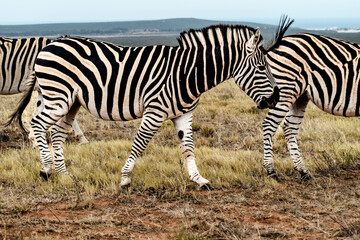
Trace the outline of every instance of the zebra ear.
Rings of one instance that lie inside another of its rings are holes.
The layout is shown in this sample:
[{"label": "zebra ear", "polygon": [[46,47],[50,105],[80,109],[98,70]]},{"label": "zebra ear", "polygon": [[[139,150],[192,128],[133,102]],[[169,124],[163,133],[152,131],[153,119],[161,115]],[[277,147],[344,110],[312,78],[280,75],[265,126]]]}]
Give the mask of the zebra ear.
[{"label": "zebra ear", "polygon": [[258,27],[255,32],[255,35],[254,33],[248,41],[247,40],[246,47],[247,51],[251,53],[255,50],[256,46],[258,43],[260,39],[260,31]]},{"label": "zebra ear", "polygon": [[258,26],[256,30],[254,37],[255,36],[254,42],[256,43],[254,44],[258,44],[258,43],[260,39],[260,30]]}]

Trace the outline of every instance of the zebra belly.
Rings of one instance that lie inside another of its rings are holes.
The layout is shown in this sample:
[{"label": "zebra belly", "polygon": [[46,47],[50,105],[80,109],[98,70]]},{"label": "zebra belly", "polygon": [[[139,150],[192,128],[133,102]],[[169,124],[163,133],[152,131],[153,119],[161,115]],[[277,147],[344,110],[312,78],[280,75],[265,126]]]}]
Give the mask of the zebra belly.
[{"label": "zebra belly", "polygon": [[100,118],[104,120],[117,121],[125,121],[137,119],[142,117],[144,107],[140,102],[140,100],[135,101],[132,103],[129,102],[129,98],[125,98],[121,102],[118,97],[114,96],[109,96],[104,91],[102,101],[96,100],[93,98],[89,100],[85,98],[83,94],[81,93],[78,94],[78,99],[83,107],[91,114],[96,117]]},{"label": "zebra belly", "polygon": [[19,80],[6,79],[5,82],[0,82],[0,94],[3,95],[10,95],[17,94],[24,90],[23,88],[18,89]]},{"label": "zebra belly", "polygon": [[310,99],[318,108],[319,108],[325,112],[329,113],[333,115],[340,116],[352,117],[359,116],[360,109],[359,104],[360,104],[360,100],[359,93],[355,92],[350,94],[345,97],[341,97],[338,101],[334,101],[334,99],[328,99],[328,101],[325,101],[317,96],[316,95],[317,92],[315,92],[314,89],[309,93]]},{"label": "zebra belly", "polygon": [[1,91],[0,90],[0,95],[12,95],[20,93],[21,92],[13,90],[7,91],[3,91],[5,90]]}]

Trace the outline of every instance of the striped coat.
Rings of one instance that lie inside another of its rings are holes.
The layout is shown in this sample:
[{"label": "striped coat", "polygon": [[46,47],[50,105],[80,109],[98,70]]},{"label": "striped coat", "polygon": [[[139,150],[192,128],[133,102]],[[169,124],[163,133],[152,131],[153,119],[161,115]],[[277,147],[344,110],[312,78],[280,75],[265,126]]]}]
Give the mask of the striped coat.
[{"label": "striped coat", "polygon": [[273,162],[272,151],[272,138],[281,121],[285,118],[284,123],[284,132],[290,154],[294,163],[295,169],[299,171],[303,179],[307,180],[313,178],[303,163],[296,139],[300,125],[304,115],[307,104],[311,101],[322,110],[333,115],[351,117],[360,116],[360,45],[324,36],[304,33],[287,36],[282,39],[277,46],[268,52],[268,61],[277,83],[280,89],[280,100],[276,107],[270,110],[263,123],[264,133],[264,165],[269,175],[273,176],[277,179],[276,173]]},{"label": "striped coat", "polygon": [[[195,162],[191,123],[193,111],[196,107],[202,93],[231,78],[235,79],[236,84],[248,94],[260,108],[273,108],[278,100],[278,90],[267,64],[262,45],[262,38],[259,31],[245,26],[214,25],[200,30],[191,30],[180,34],[178,47],[165,46],[125,47],[78,37],[61,39],[50,44],[41,51],[35,65],[36,75],[44,100],[45,108],[32,119],[32,125],[39,148],[42,165],[41,173],[46,179],[50,172],[54,159],[56,172],[67,173],[63,155],[63,145],[67,131],[81,105],[93,115],[102,119],[120,121],[142,118],[130,155],[122,170],[121,186],[128,186],[131,181],[130,176],[137,158],[141,155],[150,140],[165,120],[170,119],[174,122],[176,132],[179,137],[181,150],[186,161],[190,178],[200,186],[208,186],[209,181],[200,175]],[[46,130],[52,126],[52,142],[54,153],[53,160],[46,140]],[[255,70],[263,78],[254,78]],[[21,110],[15,114],[21,118]],[[286,27],[280,26],[286,32]],[[27,105],[26,100],[21,105]]]}]

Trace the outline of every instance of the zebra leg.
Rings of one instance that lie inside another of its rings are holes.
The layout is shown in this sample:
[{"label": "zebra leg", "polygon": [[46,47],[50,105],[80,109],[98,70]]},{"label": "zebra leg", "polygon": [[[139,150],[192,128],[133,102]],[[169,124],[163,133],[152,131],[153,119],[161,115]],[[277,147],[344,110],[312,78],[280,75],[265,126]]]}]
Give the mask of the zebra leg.
[{"label": "zebra leg", "polygon": [[70,131],[75,118],[75,116],[80,107],[80,105],[77,101],[71,108],[69,112],[58,121],[51,129],[51,140],[54,154],[54,158],[55,172],[62,174],[68,174],[65,163],[63,153],[63,149],[64,143]]},{"label": "zebra leg", "polygon": [[294,167],[301,175],[301,179],[305,181],[314,179],[310,171],[308,171],[303,163],[302,158],[300,152],[298,148],[297,137],[300,125],[304,116],[305,110],[309,101],[309,98],[305,92],[295,103],[287,114],[285,118],[284,125],[283,124],[284,133],[290,155],[293,161]]},{"label": "zebra leg", "polygon": [[[88,141],[84,135],[84,134],[80,128],[76,119],[73,122],[72,129],[73,127],[75,137],[79,139],[79,144],[84,144],[88,143]],[[38,92],[38,96],[36,100],[36,103],[35,108],[33,114],[33,116],[37,115],[39,113],[43,110],[44,106],[43,96],[42,95],[40,91],[36,91]],[[28,139],[29,137],[29,141],[31,141],[34,148],[38,145],[35,144],[37,144],[35,139],[34,134],[31,128],[30,129],[29,134]]]},{"label": "zebra leg", "polygon": [[44,109],[44,104],[43,97],[40,91],[38,91],[38,97],[37,97],[33,114],[33,117],[31,121],[31,126],[28,138],[31,141],[34,148],[38,148],[40,152],[40,159],[42,166],[40,170],[40,175],[44,180],[48,180],[51,174],[53,162],[53,160],[47,141],[47,137],[46,133],[52,124],[53,123],[43,122],[45,123],[40,122],[40,119],[44,119],[41,116]]},{"label": "zebra leg", "polygon": [[[37,91],[38,95],[36,101],[34,110],[33,115],[34,116],[35,116],[41,112],[43,110],[44,106],[43,96],[40,91]],[[34,133],[32,128],[28,128],[30,129],[28,137],[29,141],[32,142],[33,149],[37,147],[37,141],[35,139]]]},{"label": "zebra leg", "polygon": [[151,139],[161,126],[162,122],[166,120],[166,114],[155,109],[154,110],[148,109],[143,115],[141,123],[132,146],[131,152],[129,157],[122,169],[121,174],[121,181],[120,185],[125,188],[129,186],[131,182],[131,174],[136,162],[136,160],[143,152]]},{"label": "zebra leg", "polygon": [[213,189],[209,183],[209,181],[201,176],[199,172],[195,161],[194,150],[194,146],[192,134],[192,113],[190,112],[172,120],[174,124],[176,132],[180,140],[180,148],[183,155],[186,160],[188,170],[190,179],[195,182],[199,185],[199,187],[205,186],[207,189],[211,190]]},{"label": "zebra leg", "polygon": [[38,148],[40,152],[40,157],[42,165],[43,165],[40,171],[40,176],[47,180],[49,176],[52,169],[53,159],[51,155],[47,141],[46,134],[48,129],[52,126],[67,113],[67,110],[59,105],[55,104],[50,104],[50,102],[48,106],[43,108],[41,112],[34,116],[31,121],[31,125]]},{"label": "zebra leg", "polygon": [[84,134],[80,128],[76,119],[75,118],[72,125],[73,131],[74,129],[74,134],[77,139],[79,139],[79,144],[84,144],[89,143],[85,136],[84,135]]},{"label": "zebra leg", "polygon": [[276,107],[274,109],[270,109],[266,117],[263,122],[264,147],[264,167],[266,170],[269,177],[271,177],[276,180],[279,181],[276,171],[274,167],[273,156],[272,145],[273,147],[272,140],[272,139],[278,127],[285,116],[289,110],[289,107],[286,105],[281,105],[278,103]]}]

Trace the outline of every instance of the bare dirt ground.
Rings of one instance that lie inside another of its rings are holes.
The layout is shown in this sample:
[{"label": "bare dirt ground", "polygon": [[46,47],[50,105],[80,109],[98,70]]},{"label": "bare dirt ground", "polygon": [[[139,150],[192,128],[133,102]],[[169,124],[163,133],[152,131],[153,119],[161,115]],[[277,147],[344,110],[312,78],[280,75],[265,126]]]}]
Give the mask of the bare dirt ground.
[{"label": "bare dirt ground", "polygon": [[[0,228],[0,236],[4,239],[21,239],[26,236],[35,239],[41,238],[52,239],[76,238],[81,239],[335,239],[346,238],[351,239],[359,236],[359,205],[345,201],[348,195],[360,193],[351,192],[351,186],[360,180],[360,171],[349,171],[342,177],[337,177],[336,184],[328,182],[335,181],[327,177],[318,177],[316,183],[304,184],[292,178],[285,179],[281,184],[287,191],[265,187],[250,189],[235,188],[211,191],[198,190],[194,189],[188,191],[183,195],[167,197],[163,192],[152,192],[150,188],[147,192],[134,191],[130,193],[122,192],[115,196],[99,196],[89,201],[77,201],[77,199],[37,200],[27,209],[18,212],[2,209]],[[8,189],[2,192],[7,193],[12,190]]]}]

